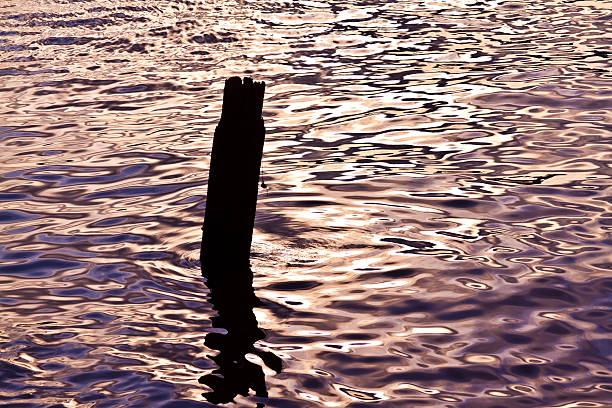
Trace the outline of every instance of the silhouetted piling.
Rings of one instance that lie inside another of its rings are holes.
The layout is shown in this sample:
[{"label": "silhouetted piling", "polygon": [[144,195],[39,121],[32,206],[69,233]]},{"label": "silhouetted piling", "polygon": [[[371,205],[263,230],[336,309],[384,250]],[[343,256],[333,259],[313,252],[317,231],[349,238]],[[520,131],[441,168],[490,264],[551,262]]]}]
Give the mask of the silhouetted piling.
[{"label": "silhouetted piling", "polygon": [[[216,282],[233,280],[248,271],[250,250],[258,190],[258,186],[265,131],[263,119],[261,118],[265,86],[264,82],[253,82],[251,78],[231,77],[225,83],[221,119],[215,131],[211,158],[201,252],[202,272],[210,281],[213,273]],[[240,277],[241,282],[250,277]]]},{"label": "silhouetted piling", "polygon": [[262,367],[247,360],[246,355],[251,353],[260,357],[267,366],[280,373],[283,361],[272,353],[255,347],[255,343],[266,336],[258,327],[253,308],[261,303],[254,294],[249,259],[257,197],[265,130],[261,115],[264,95],[264,83],[232,76],[225,84],[221,119],[215,131],[211,158],[201,252],[202,273],[207,279],[211,302],[218,315],[212,318],[213,327],[226,329],[226,334],[211,332],[206,335],[205,345],[220,352],[212,358],[219,367],[198,380],[212,389],[203,396],[210,402],[216,404],[232,402],[237,395],[247,396],[252,389],[258,397],[267,397],[265,377]]}]

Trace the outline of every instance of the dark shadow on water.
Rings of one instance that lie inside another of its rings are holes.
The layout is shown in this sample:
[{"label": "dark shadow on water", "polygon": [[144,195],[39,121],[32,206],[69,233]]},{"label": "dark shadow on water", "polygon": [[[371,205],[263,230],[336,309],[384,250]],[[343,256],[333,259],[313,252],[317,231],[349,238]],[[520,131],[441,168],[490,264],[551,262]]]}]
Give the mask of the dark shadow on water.
[{"label": "dark shadow on water", "polygon": [[[250,390],[255,391],[255,395],[264,398],[268,396],[263,370],[261,366],[247,360],[246,354],[250,353],[259,356],[268,367],[280,374],[282,367],[282,362],[280,358],[271,352],[257,349],[254,343],[265,338],[264,332],[258,327],[258,323],[253,312],[254,307],[261,305],[260,300],[255,296],[252,284],[252,272],[248,268],[236,279],[211,279],[209,276],[207,284],[210,290],[210,300],[218,315],[212,318],[213,327],[227,330],[227,334],[213,333],[206,334],[205,343],[206,347],[220,351],[217,355],[210,358],[219,366],[213,372],[202,377],[198,380],[213,390],[202,395],[212,404],[222,404],[232,402],[237,395],[247,396]],[[257,408],[265,406],[259,402]]]}]

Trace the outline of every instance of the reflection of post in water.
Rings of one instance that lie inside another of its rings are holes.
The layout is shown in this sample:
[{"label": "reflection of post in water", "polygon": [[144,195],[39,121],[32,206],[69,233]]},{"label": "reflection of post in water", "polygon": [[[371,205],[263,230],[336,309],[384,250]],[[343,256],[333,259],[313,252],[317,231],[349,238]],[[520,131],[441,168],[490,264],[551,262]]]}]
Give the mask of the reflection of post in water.
[{"label": "reflection of post in water", "polygon": [[245,356],[249,353],[259,356],[267,366],[280,373],[282,362],[276,355],[256,349],[253,343],[264,338],[264,334],[259,328],[252,308],[260,303],[254,294],[249,258],[257,197],[259,177],[265,130],[261,115],[265,83],[255,83],[249,78],[231,77],[225,84],[221,119],[215,131],[211,158],[201,252],[202,273],[207,279],[211,302],[219,315],[213,318],[213,327],[226,329],[228,334],[210,333],[206,336],[205,345],[220,352],[213,359],[219,367],[211,373],[200,378],[200,382],[210,387],[212,391],[203,395],[213,404],[231,402],[238,394],[246,396],[251,388],[258,396],[267,397],[264,373],[260,366],[247,360]]},{"label": "reflection of post in water", "polygon": [[230,285],[216,286],[209,281],[211,292],[211,301],[219,315],[212,319],[213,327],[223,328],[227,329],[227,334],[209,333],[205,339],[205,344],[208,348],[219,350],[218,354],[211,359],[220,367],[207,375],[200,378],[200,382],[210,387],[212,391],[203,395],[209,402],[217,404],[230,402],[239,394],[244,396],[248,395],[250,389],[254,390],[256,395],[260,397],[267,397],[267,393],[264,374],[262,367],[246,359],[246,354],[251,353],[260,357],[266,365],[277,372],[281,371],[282,365],[281,360],[271,352],[258,350],[253,344],[258,340],[264,339],[265,335],[258,327],[253,308],[259,301],[255,296],[251,285]]}]

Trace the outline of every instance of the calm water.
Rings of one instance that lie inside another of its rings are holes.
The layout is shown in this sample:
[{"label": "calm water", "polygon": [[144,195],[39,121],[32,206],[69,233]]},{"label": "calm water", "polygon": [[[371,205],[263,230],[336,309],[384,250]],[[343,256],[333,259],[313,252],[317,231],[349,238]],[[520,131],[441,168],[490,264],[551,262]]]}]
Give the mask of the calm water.
[{"label": "calm water", "polygon": [[[261,189],[251,258],[260,307],[244,310],[244,323],[266,332],[245,358],[264,374],[269,397],[237,396],[235,407],[470,407],[605,407],[612,397],[610,206],[611,53],[612,3],[604,1],[288,1],[0,0],[0,403],[2,407],[215,407],[202,395],[211,389],[197,381],[217,368],[211,333],[223,338],[198,261],[212,134],[219,117],[223,82],[226,77],[250,75],[267,83],[264,111],[267,132],[262,169],[267,189]],[[267,355],[283,360],[280,374],[261,363]]]}]

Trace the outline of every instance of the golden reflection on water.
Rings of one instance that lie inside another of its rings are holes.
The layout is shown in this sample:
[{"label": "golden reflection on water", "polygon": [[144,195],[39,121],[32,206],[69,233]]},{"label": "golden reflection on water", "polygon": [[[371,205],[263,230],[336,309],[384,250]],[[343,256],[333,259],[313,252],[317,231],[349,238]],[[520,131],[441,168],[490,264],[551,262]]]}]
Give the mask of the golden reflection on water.
[{"label": "golden reflection on water", "polygon": [[283,359],[282,373],[269,369],[252,353],[244,358],[263,367],[270,398],[238,397],[236,406],[306,407],[419,406],[490,407],[494,406],[603,407],[609,400],[609,216],[610,54],[609,35],[612,8],[606,2],[418,1],[381,2],[123,1],[23,1],[0,4],[0,141],[1,145],[0,237],[0,394],[9,404],[79,406],[207,406],[198,378],[216,369],[204,336],[221,330],[212,326],[213,309],[197,263],[212,134],[220,114],[223,79],[235,75],[250,75],[267,83],[264,117],[267,129],[261,189],[252,250],[255,292],[264,305],[253,310],[266,337],[254,345]]}]

